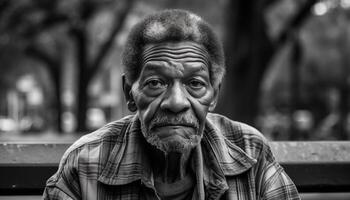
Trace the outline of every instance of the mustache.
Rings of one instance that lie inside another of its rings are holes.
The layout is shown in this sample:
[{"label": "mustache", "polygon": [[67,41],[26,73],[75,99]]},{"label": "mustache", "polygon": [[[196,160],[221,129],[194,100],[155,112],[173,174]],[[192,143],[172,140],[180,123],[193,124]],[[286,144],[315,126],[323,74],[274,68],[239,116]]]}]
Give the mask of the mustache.
[{"label": "mustache", "polygon": [[157,127],[168,126],[176,126],[174,125],[180,126],[184,126],[191,127],[196,129],[199,128],[199,122],[197,118],[192,114],[191,114],[171,115],[163,113],[157,113],[151,121],[149,126],[151,130],[152,129]]}]

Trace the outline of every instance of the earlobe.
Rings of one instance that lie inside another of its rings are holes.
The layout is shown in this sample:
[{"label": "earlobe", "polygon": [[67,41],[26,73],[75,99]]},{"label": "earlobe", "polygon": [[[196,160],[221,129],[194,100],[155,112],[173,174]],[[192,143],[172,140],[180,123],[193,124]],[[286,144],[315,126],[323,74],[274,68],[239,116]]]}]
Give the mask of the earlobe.
[{"label": "earlobe", "polygon": [[135,101],[131,100],[129,101],[127,101],[127,106],[129,110],[129,111],[133,112],[137,111],[137,107],[136,106]]},{"label": "earlobe", "polygon": [[213,112],[216,106],[217,102],[215,99],[210,105],[208,110],[210,111],[208,112]]}]

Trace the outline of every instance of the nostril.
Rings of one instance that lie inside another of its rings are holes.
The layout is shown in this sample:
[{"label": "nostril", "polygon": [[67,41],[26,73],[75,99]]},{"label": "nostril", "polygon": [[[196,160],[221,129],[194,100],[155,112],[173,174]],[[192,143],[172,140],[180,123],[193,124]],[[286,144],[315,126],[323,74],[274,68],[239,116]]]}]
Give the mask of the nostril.
[{"label": "nostril", "polygon": [[181,95],[175,95],[173,96],[169,96],[168,98],[164,99],[162,103],[161,104],[161,108],[164,109],[168,110],[174,113],[176,113],[181,112],[186,110],[190,107],[190,103],[187,98]]},{"label": "nostril", "polygon": [[183,89],[182,84],[178,82],[176,82],[176,83],[171,86],[173,87],[170,87],[161,104],[161,108],[164,109],[168,110],[174,113],[182,112],[182,111],[186,110],[190,107],[190,103],[187,95],[185,89]]}]

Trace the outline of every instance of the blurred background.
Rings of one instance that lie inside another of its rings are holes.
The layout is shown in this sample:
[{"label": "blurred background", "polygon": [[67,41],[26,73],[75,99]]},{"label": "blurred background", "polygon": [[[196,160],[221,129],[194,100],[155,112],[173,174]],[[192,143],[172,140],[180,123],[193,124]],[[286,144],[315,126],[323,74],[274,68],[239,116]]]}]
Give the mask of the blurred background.
[{"label": "blurred background", "polygon": [[267,138],[274,140],[348,140],[350,136],[349,94],[350,88],[350,0],[169,0],[26,0],[0,0],[0,141],[14,141],[25,138],[33,140],[77,137],[100,127],[106,123],[120,118],[128,114],[121,86],[121,77],[122,68],[120,55],[130,28],[148,13],[167,8],[181,8],[190,10],[201,16],[212,25],[224,44],[227,62],[227,73],[216,112],[223,114],[235,120],[245,122],[259,128]]}]

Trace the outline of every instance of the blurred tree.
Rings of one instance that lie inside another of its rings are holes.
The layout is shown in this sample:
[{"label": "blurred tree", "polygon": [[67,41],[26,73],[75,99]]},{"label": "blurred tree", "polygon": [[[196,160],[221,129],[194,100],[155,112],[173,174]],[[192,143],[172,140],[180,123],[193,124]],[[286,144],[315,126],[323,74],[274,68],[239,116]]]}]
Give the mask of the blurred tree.
[{"label": "blurred tree", "polygon": [[[55,0],[51,1],[39,0],[35,1],[27,0],[14,1],[8,0],[0,1],[0,42],[7,43],[15,43],[21,46],[22,51],[44,63],[48,70],[53,82],[56,99],[57,117],[57,127],[58,131],[62,131],[62,120],[61,118],[63,110],[61,91],[62,83],[62,71],[66,62],[68,49],[72,49],[75,60],[74,65],[78,75],[77,79],[77,120],[78,124],[77,131],[86,131],[86,113],[88,105],[88,99],[87,88],[97,72],[101,67],[113,44],[115,36],[119,33],[122,28],[125,19],[133,5],[133,0],[122,0],[118,1],[110,0]],[[110,12],[112,21],[109,28],[105,28],[103,35],[97,45],[93,43],[96,36],[91,34],[93,23],[96,18],[102,11]]]},{"label": "blurred tree", "polygon": [[318,0],[298,1],[298,7],[297,12],[284,23],[284,26],[278,32],[277,36],[271,37],[268,32],[269,28],[265,18],[266,11],[270,6],[280,2],[272,0],[261,0],[257,1],[251,0],[229,0],[226,12],[226,32],[224,46],[226,54],[227,76],[226,81],[223,88],[224,92],[218,107],[218,112],[222,113],[233,119],[249,123],[254,123],[258,110],[258,104],[260,85],[266,71],[275,53],[288,41],[293,40],[295,31],[296,33],[311,13],[311,9]]},{"label": "blurred tree", "polygon": [[[262,94],[264,94],[263,100],[273,107],[286,108],[290,111],[291,117],[296,110],[308,110],[313,114],[315,133],[312,135],[313,139],[346,139],[349,137],[346,132],[348,128],[349,98],[349,60],[348,53],[350,45],[348,37],[349,33],[349,11],[350,6],[349,1],[345,0],[338,1],[328,0],[323,0],[316,3],[312,10],[312,14],[300,31],[297,32],[296,37],[283,48],[270,65],[269,73],[264,78],[264,82]],[[269,22],[276,24],[277,18],[281,19],[282,17],[274,15],[275,21]],[[332,131],[329,124],[334,124],[337,128]],[[333,90],[338,94],[336,100],[334,100]],[[261,111],[268,109],[270,106],[264,106]]]}]

